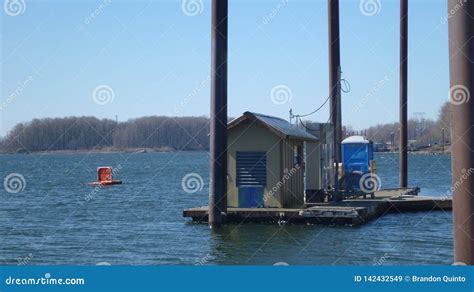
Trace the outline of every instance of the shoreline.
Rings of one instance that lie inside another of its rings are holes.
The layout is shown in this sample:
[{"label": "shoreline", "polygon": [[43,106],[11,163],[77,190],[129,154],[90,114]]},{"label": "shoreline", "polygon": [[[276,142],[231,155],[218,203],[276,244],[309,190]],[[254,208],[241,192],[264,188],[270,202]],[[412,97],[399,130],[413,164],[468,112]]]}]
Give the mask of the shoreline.
[{"label": "shoreline", "polygon": [[207,151],[206,149],[186,150],[178,150],[173,148],[167,147],[162,147],[158,148],[115,148],[93,149],[88,149],[66,150],[57,150],[35,151],[21,153],[11,152],[0,152],[0,155],[12,155],[19,154],[23,155],[48,154],[98,154],[121,153],[133,153],[135,154],[152,153],[181,152],[192,152]]},{"label": "shoreline", "polygon": [[[441,150],[437,149],[432,149],[434,150],[424,150],[412,151],[408,151],[408,154],[421,155],[444,155],[448,154],[451,155],[451,151],[450,149],[446,149],[443,153]],[[374,153],[385,154],[399,154],[399,151],[374,151]]]},{"label": "shoreline", "polygon": [[[184,150],[180,150],[169,148],[127,148],[123,149],[89,149],[67,150],[58,150],[36,151],[22,153],[8,152],[0,152],[0,155],[32,155],[65,154],[102,154],[121,153],[136,154],[151,153],[186,152],[205,152],[209,150],[207,149]],[[451,151],[446,151],[443,153],[440,151],[408,151],[408,154],[413,155],[451,155]],[[388,152],[384,151],[377,151],[376,154],[399,154],[399,152],[397,151]]]}]

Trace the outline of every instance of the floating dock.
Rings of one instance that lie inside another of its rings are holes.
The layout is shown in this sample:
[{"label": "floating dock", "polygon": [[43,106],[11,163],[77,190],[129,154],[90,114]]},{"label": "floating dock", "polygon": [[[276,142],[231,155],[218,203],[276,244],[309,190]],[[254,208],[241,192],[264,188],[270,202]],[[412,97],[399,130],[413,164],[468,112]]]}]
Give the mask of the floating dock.
[{"label": "floating dock", "polygon": [[[328,225],[348,225],[353,226],[363,224],[373,219],[389,213],[398,213],[419,211],[452,210],[452,199],[441,197],[418,196],[419,188],[397,188],[395,189],[386,189],[375,192],[373,198],[369,195],[365,198],[362,197],[335,202],[309,204],[302,208],[228,208],[226,216],[222,217],[225,223],[244,223],[248,222],[271,223],[300,223]],[[204,223],[208,222],[208,206],[185,209],[182,216],[190,218],[195,222],[200,223]]]}]

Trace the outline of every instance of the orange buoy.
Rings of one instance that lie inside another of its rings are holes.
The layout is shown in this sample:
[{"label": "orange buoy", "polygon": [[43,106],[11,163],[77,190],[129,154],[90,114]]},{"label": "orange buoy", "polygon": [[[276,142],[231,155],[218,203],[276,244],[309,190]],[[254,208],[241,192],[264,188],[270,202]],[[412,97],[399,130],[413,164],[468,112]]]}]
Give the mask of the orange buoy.
[{"label": "orange buoy", "polygon": [[111,167],[98,167],[97,170],[97,181],[89,184],[96,185],[107,185],[122,184],[122,180],[113,180],[113,168]]}]

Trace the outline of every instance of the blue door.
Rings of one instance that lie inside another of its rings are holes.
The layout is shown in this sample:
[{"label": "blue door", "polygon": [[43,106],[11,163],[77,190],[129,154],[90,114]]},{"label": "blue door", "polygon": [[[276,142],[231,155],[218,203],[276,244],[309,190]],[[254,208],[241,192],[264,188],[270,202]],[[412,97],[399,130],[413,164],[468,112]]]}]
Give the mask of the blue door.
[{"label": "blue door", "polygon": [[236,186],[238,189],[238,206],[242,208],[254,208],[263,206],[263,199],[264,189],[267,183],[267,161],[266,152],[244,151],[238,151],[236,154]]},{"label": "blue door", "polygon": [[238,206],[241,208],[252,208],[263,207],[263,198],[264,188],[262,187],[240,187],[239,190],[239,197]]}]

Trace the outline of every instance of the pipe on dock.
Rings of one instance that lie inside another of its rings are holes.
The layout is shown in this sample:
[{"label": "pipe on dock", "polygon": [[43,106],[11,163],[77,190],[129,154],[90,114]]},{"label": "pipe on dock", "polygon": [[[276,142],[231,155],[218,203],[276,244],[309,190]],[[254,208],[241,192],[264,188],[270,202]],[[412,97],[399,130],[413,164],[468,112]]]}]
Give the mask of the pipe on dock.
[{"label": "pipe on dock", "polygon": [[450,74],[450,92],[452,124],[452,149],[452,164],[454,239],[454,262],[463,263],[469,265],[474,265],[474,176],[472,172],[474,165],[474,100],[469,100],[474,91],[474,1],[448,0],[448,11]]},{"label": "pipe on dock", "polygon": [[228,0],[213,0],[212,5],[211,60],[211,106],[210,129],[210,171],[209,194],[209,226],[211,229],[219,227],[222,223],[222,213],[226,213],[227,209],[227,73],[228,29]]},{"label": "pipe on dock", "polygon": [[335,171],[335,193],[334,200],[338,200],[339,185],[338,176],[339,178],[338,167],[339,163],[342,161],[341,148],[342,127],[341,110],[340,75],[340,43],[339,20],[339,0],[328,0],[328,31],[329,35],[328,39],[329,43],[329,79],[330,101],[330,116],[333,127],[333,138],[334,146],[333,144]]},{"label": "pipe on dock", "polygon": [[407,171],[408,167],[407,156],[407,141],[408,143],[407,130],[408,125],[407,118],[407,74],[408,52],[408,0],[400,0],[400,82],[399,86],[400,94],[399,107],[400,105],[400,144],[399,149],[400,173],[399,175],[400,187],[407,187]]}]

